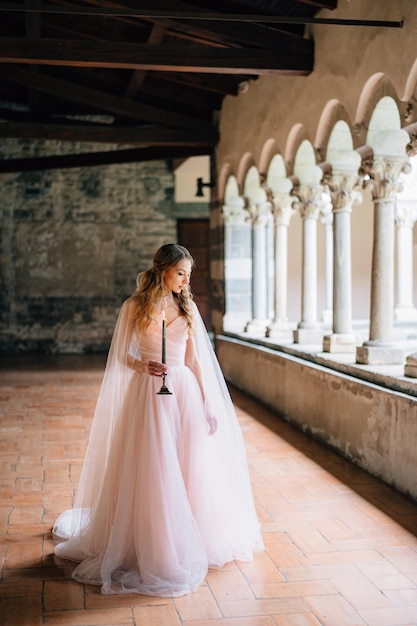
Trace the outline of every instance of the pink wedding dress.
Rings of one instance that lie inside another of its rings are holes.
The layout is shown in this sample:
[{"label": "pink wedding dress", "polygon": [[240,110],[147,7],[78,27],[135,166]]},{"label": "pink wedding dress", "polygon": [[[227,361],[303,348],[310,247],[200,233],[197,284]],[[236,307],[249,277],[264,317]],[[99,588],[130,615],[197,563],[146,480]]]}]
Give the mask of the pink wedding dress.
[{"label": "pink wedding dress", "polygon": [[206,399],[218,422],[217,432],[209,436],[206,418],[206,407],[196,376],[184,362],[188,332],[184,317],[177,317],[166,329],[168,374],[165,383],[173,395],[157,395],[163,379],[134,371],[127,367],[127,355],[132,354],[145,361],[161,359],[161,325],[153,323],[146,334],[136,337],[131,324],[133,303],[130,298],[123,306],[115,330],[93,422],[85,461],[73,509],[63,512],[54,526],[53,533],[66,540],[56,546],[56,555],[79,562],[72,576],[80,582],[101,585],[103,593],[138,593],[157,596],[179,596],[194,591],[204,579],[209,567],[221,567],[232,559],[251,560],[253,549],[263,550],[263,545],[252,497],[243,442],[232,403],[198,312],[195,306],[196,335],[193,339],[200,363]]}]

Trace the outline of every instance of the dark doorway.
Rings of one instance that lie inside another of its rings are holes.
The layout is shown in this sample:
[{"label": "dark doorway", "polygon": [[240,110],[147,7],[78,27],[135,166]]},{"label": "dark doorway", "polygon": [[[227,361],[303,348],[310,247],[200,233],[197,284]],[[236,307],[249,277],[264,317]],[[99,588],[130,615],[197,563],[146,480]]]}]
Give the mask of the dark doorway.
[{"label": "dark doorway", "polygon": [[210,289],[210,247],[209,236],[210,234],[209,219],[179,219],[177,225],[178,243],[186,247],[190,252],[195,260],[195,267],[192,274],[191,284],[191,288],[194,295],[194,299],[199,309],[206,326],[207,330],[212,331],[211,316]]}]

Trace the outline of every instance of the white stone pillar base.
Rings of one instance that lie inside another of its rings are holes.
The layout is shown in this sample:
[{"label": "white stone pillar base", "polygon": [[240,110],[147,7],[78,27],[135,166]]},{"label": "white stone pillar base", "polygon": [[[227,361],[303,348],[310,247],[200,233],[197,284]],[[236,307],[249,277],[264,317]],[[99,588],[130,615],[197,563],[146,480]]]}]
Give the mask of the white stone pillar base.
[{"label": "white stone pillar base", "polygon": [[417,378],[417,353],[413,353],[407,357],[406,362],[404,369],[404,375],[410,377]]},{"label": "white stone pillar base", "polygon": [[267,329],[266,336],[275,340],[279,343],[284,344],[293,344],[293,331],[290,326],[288,322],[273,322]]},{"label": "white stone pillar base", "polygon": [[394,318],[396,321],[407,322],[413,322],[417,321],[417,309],[412,305],[408,306],[397,306],[394,311]]},{"label": "white stone pillar base", "polygon": [[235,315],[230,313],[226,313],[223,317],[223,330],[231,332],[243,332],[245,328],[247,321],[247,316],[243,317],[239,317]]},{"label": "white stone pillar base", "polygon": [[330,335],[328,335],[323,338],[323,352],[336,353],[355,353],[357,346],[361,343],[353,333],[333,333]]},{"label": "white stone pillar base", "polygon": [[404,349],[397,348],[386,345],[363,345],[356,348],[356,364],[374,365],[404,364],[405,354]]},{"label": "white stone pillar base", "polygon": [[417,378],[417,365],[412,365],[406,364],[404,368],[404,375],[409,377],[416,378]]},{"label": "white stone pillar base", "polygon": [[253,334],[265,336],[267,328],[270,324],[270,320],[266,319],[253,319],[248,321],[245,327],[245,332]]},{"label": "white stone pillar base", "polygon": [[323,340],[324,333],[325,333],[324,329],[318,328],[298,328],[293,331],[294,343],[307,344],[322,344]]}]

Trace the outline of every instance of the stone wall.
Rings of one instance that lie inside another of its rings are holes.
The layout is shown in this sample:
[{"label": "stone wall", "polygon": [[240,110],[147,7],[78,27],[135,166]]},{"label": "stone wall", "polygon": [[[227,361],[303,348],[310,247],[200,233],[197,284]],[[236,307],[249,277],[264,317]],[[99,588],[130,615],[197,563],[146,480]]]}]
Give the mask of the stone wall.
[{"label": "stone wall", "polygon": [[[30,172],[0,175],[1,202],[0,271],[0,350],[4,352],[39,351],[49,353],[77,353],[107,351],[120,303],[134,291],[136,274],[148,266],[157,247],[169,241],[176,241],[176,220],[178,212],[174,204],[174,180],[170,162],[134,163],[106,166]],[[4,158],[13,158],[90,151],[94,146],[62,144],[51,142],[9,140],[3,142],[0,149]]]},{"label": "stone wall", "polygon": [[[335,450],[373,475],[411,497],[417,500],[417,458],[415,452],[415,443],[417,435],[416,408],[417,387],[414,382],[403,381],[403,391],[390,389],[387,378],[378,384],[358,378],[354,368],[345,367],[346,373],[285,353],[226,336],[217,336],[216,341],[217,352],[222,369],[228,381],[238,388],[275,411],[281,417]],[[369,378],[385,378],[368,372]]]}]

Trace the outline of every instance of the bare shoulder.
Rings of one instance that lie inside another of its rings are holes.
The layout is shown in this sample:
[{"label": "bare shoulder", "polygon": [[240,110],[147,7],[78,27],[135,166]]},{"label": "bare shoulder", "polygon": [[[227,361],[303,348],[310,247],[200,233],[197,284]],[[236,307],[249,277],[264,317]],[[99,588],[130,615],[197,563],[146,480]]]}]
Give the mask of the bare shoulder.
[{"label": "bare shoulder", "polygon": [[139,305],[137,298],[133,296],[131,296],[123,302],[122,306],[122,310],[125,314],[129,316],[133,316],[135,313]]}]

